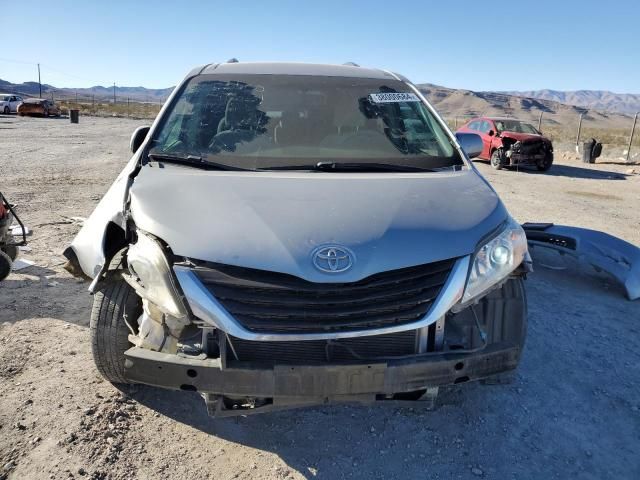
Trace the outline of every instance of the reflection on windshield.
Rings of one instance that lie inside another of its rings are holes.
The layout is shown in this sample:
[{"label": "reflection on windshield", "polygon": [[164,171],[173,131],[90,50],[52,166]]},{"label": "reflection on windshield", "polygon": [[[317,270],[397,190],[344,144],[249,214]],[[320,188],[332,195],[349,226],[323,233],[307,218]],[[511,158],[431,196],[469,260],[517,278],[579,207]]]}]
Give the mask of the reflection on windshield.
[{"label": "reflection on windshield", "polygon": [[540,134],[534,127],[529,124],[523,122],[515,121],[495,121],[496,127],[500,132],[504,131],[508,131],[517,133],[534,134]]},{"label": "reflection on windshield", "polygon": [[[426,108],[404,83],[395,80],[279,75],[248,75],[231,77],[227,75],[205,75],[196,77],[189,82],[167,116],[162,120],[159,134],[153,140],[152,153],[179,155],[194,155],[217,162],[232,163],[238,167],[263,168],[338,160],[388,162],[430,169],[459,165],[463,163],[440,125]],[[399,95],[382,96],[392,92]]]}]

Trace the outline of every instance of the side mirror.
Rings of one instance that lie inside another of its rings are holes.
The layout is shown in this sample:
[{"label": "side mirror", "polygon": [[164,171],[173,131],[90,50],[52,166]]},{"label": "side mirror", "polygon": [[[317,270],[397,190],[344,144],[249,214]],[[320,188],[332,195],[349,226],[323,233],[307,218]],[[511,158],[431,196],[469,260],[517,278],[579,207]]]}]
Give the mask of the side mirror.
[{"label": "side mirror", "polygon": [[150,129],[150,126],[139,126],[133,133],[130,140],[130,148],[132,153],[135,153],[143,143]]},{"label": "side mirror", "polygon": [[472,133],[465,133],[461,132],[455,134],[459,144],[462,148],[469,158],[474,158],[478,156],[482,153],[483,148],[483,144],[482,139],[479,135]]},{"label": "side mirror", "polygon": [[495,134],[494,129],[493,131],[492,129],[488,131],[488,135],[490,136],[494,136]]}]

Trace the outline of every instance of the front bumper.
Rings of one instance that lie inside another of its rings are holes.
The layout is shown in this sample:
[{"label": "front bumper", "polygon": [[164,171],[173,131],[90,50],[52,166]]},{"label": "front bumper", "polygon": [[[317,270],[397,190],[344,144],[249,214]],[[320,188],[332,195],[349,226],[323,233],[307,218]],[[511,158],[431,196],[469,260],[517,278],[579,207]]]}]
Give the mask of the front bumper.
[{"label": "front bumper", "polygon": [[383,362],[317,365],[278,365],[268,368],[251,367],[243,368],[223,368],[219,359],[201,359],[171,354],[159,353],[136,347],[131,348],[125,352],[125,375],[129,381],[171,389],[197,391],[203,393],[239,397],[275,398],[284,397],[304,403],[314,399],[323,402],[356,396],[373,401],[377,395],[387,395],[477,380],[515,369],[521,356],[522,344],[507,342],[491,343],[481,351],[464,354],[433,354]]},{"label": "front bumper", "polygon": [[515,165],[516,164],[535,164],[545,159],[546,155],[545,153],[532,154],[512,153],[506,157],[509,158],[511,164]]}]

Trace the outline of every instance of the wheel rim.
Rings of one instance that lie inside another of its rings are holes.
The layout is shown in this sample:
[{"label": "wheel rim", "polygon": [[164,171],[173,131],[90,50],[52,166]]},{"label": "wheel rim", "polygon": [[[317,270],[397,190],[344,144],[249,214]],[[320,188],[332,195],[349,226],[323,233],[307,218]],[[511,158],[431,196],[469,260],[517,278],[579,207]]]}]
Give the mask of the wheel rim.
[{"label": "wheel rim", "polygon": [[494,167],[497,167],[501,165],[500,157],[497,151],[493,151],[495,152],[491,155],[491,162]]}]

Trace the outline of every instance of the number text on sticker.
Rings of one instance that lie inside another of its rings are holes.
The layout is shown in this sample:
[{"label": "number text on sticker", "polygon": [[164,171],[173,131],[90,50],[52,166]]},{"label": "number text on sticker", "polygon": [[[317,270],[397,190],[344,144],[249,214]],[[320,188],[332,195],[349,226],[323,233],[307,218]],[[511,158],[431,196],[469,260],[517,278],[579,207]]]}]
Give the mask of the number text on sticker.
[{"label": "number text on sticker", "polygon": [[389,103],[412,102],[420,102],[419,98],[413,93],[407,93],[389,92],[387,93],[375,93],[369,94],[370,101],[374,103]]}]

